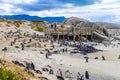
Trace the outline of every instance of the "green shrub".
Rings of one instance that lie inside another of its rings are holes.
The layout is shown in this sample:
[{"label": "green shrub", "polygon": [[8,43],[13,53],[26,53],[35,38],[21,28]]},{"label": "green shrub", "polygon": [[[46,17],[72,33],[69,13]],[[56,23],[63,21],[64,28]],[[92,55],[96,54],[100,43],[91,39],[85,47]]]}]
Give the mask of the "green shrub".
[{"label": "green shrub", "polygon": [[10,70],[8,70],[4,68],[0,68],[0,80],[17,80],[16,74]]},{"label": "green shrub", "polygon": [[44,32],[44,28],[42,27],[37,27],[36,30],[40,32]]}]

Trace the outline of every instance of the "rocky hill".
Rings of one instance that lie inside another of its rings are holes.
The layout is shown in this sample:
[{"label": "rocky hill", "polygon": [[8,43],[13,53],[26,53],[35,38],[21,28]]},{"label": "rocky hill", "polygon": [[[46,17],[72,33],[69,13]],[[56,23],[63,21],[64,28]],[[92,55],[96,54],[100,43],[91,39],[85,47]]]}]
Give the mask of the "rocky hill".
[{"label": "rocky hill", "polygon": [[108,32],[106,27],[93,22],[91,22],[87,20],[75,17],[71,17],[67,19],[63,22],[66,24],[71,26],[72,27],[77,27],[86,28],[84,27],[88,28],[89,26],[89,29],[93,29],[94,32],[93,33],[94,38],[98,40],[98,39],[101,40],[105,40],[103,39],[107,40]]},{"label": "rocky hill", "polygon": [[99,22],[95,22],[98,24],[102,26],[104,26],[109,29],[120,29],[120,25],[118,24],[111,23]]}]

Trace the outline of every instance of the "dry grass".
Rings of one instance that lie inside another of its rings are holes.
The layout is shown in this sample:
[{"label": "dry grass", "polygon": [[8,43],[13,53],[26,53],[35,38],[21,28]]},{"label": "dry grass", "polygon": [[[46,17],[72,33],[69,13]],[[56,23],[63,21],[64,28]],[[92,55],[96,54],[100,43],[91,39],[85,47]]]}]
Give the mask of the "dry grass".
[{"label": "dry grass", "polygon": [[10,62],[4,61],[5,60],[0,60],[0,67],[2,67],[10,70],[16,73],[16,75],[18,79],[19,80],[31,80],[29,79],[33,78],[37,80],[37,77],[36,77],[29,73],[24,70],[24,68],[18,66]]}]

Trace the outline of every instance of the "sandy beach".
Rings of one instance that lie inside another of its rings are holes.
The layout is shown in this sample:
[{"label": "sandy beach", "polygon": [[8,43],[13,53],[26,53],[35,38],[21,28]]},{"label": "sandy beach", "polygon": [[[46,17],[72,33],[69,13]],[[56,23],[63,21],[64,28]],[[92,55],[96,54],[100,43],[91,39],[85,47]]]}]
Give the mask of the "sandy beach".
[{"label": "sandy beach", "polygon": [[[101,50],[103,50],[98,52],[92,53],[87,54],[89,55],[83,55],[79,53],[73,54],[71,56],[70,51],[71,50],[75,48],[71,47],[65,47],[67,46],[59,47],[59,46],[56,42],[55,44],[55,49],[52,50],[52,51],[65,48],[68,48],[68,52],[66,53],[62,53],[62,52],[59,54],[51,54],[53,55],[49,56],[49,59],[46,59],[45,57],[45,52],[46,54],[45,48],[26,48],[24,51],[19,50],[21,49],[17,49],[15,50],[11,48],[13,47],[9,47],[7,52],[5,54],[5,59],[9,61],[16,60],[21,62],[28,61],[26,62],[31,62],[31,61],[35,64],[35,68],[41,70],[41,68],[46,67],[48,66],[46,65],[50,65],[53,70],[54,70],[54,74],[57,74],[57,70],[60,69],[62,70],[64,76],[65,71],[68,70],[72,73],[73,79],[74,80],[76,80],[76,76],[78,72],[79,72],[84,75],[85,74],[84,72],[89,70],[90,78],[89,80],[119,80],[120,78],[120,72],[119,74],[120,66],[120,60],[118,58],[119,54],[120,56],[119,49],[120,51],[120,46],[116,47],[117,46],[113,47],[112,46],[106,47],[102,44],[95,46],[96,48]],[[43,72],[43,74],[38,76],[45,76],[49,78],[51,80],[56,80],[56,79],[55,75],[50,75],[46,72]],[[86,56],[90,57],[89,58],[89,62],[86,62],[84,58]],[[105,58],[105,60],[103,62],[102,57],[103,55]],[[50,47],[50,45],[49,44],[46,48],[49,49]],[[40,52],[43,52],[44,54],[40,54]],[[93,59],[96,57],[98,57],[98,59]],[[1,56],[2,57],[4,53],[2,53]],[[67,78],[65,79],[67,80]]]}]

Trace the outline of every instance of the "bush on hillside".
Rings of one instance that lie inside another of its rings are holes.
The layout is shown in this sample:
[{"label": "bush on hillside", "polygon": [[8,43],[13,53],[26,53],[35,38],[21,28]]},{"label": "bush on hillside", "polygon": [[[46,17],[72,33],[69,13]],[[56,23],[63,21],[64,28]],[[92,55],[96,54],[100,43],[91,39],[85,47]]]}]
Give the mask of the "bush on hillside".
[{"label": "bush on hillside", "polygon": [[40,32],[44,32],[44,28],[42,27],[37,27],[36,30]]},{"label": "bush on hillside", "polygon": [[0,68],[0,80],[18,80],[15,73],[10,70],[8,70],[4,68]]}]

